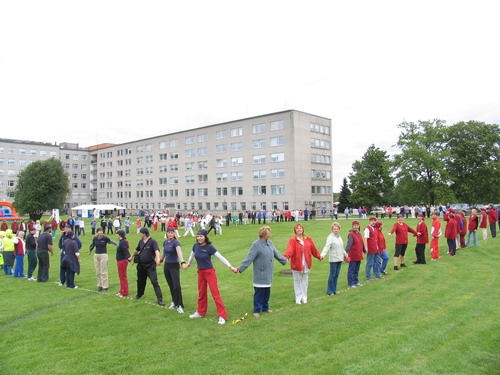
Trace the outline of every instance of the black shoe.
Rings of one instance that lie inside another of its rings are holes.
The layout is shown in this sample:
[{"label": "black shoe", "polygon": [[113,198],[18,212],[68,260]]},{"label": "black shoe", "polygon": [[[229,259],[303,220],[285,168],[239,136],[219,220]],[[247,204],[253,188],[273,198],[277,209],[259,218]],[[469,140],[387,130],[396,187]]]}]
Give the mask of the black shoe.
[{"label": "black shoe", "polygon": [[400,266],[402,268],[407,266],[403,263],[401,263]]},{"label": "black shoe", "polygon": [[398,270],[400,269],[396,266],[394,266],[394,270]]},{"label": "black shoe", "polygon": [[136,295],[133,299],[133,300],[137,300],[143,297],[141,296],[143,295]]},{"label": "black shoe", "polygon": [[158,300],[158,305],[163,306],[165,306],[165,302],[164,304],[163,300]]},{"label": "black shoe", "polygon": [[416,261],[411,262],[414,264],[420,264],[420,262]]},{"label": "black shoe", "polygon": [[385,271],[380,272],[385,275],[387,275],[389,274]]},{"label": "black shoe", "polygon": [[98,287],[97,290],[97,292],[100,292],[104,289],[102,287]]}]

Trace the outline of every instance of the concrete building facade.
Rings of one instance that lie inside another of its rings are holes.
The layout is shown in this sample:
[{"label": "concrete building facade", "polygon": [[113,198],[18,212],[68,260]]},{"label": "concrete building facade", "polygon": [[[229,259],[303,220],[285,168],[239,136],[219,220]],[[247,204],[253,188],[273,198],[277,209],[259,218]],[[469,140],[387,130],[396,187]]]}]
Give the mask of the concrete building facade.
[{"label": "concrete building facade", "polygon": [[237,120],[120,144],[105,144],[82,149],[77,144],[63,143],[59,145],[47,143],[0,139],[0,197],[13,201],[12,193],[18,172],[32,161],[53,157],[60,159],[69,177],[70,191],[67,201],[67,208],[83,204],[114,204],[122,206],[132,212],[138,210],[208,211],[217,212],[255,210],[327,209],[332,207],[332,176],[331,119],[294,110],[279,112]]}]

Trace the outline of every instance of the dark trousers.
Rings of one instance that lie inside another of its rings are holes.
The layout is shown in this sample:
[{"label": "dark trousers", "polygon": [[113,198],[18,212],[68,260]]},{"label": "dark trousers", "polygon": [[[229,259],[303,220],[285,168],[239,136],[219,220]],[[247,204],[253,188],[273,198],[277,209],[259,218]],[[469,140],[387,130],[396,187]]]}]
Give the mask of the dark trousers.
[{"label": "dark trousers", "polygon": [[416,244],[415,250],[416,256],[416,262],[420,264],[426,264],[425,255],[425,244]]},{"label": "dark trousers", "polygon": [[496,237],[496,223],[490,223],[490,225],[491,237],[494,238]]},{"label": "dark trousers", "polygon": [[448,239],[447,237],[447,242],[449,250],[449,255],[450,255],[454,256],[456,251],[456,239]]},{"label": "dark trousers", "polygon": [[358,277],[360,265],[361,261],[350,261],[349,263],[348,272],[347,277],[348,275],[348,285],[350,286],[354,286],[359,283]]},{"label": "dark trousers", "polygon": [[182,295],[180,281],[180,271],[179,273],[180,268],[179,263],[164,263],[164,272],[165,278],[170,289],[171,296],[173,302],[176,307],[183,307]]},{"label": "dark trousers", "polygon": [[92,227],[91,230],[92,228],[92,234],[94,237],[96,230],[96,228]]},{"label": "dark trousers", "polygon": [[50,264],[48,250],[37,250],[38,266],[38,274],[37,281],[40,282],[47,282],[49,278],[49,268]]},{"label": "dark trousers", "polygon": [[66,273],[65,268],[63,268],[62,264],[63,262],[64,254],[65,253],[61,252],[60,259],[60,282],[61,284],[65,284],[66,280]]},{"label": "dark trousers", "polygon": [[254,313],[259,313],[264,312],[269,310],[269,304],[270,292],[271,288],[269,287],[254,287]]},{"label": "dark trousers", "polygon": [[28,262],[28,278],[32,277],[37,265],[37,259],[36,250],[27,250]]},{"label": "dark trousers", "polygon": [[156,270],[156,264],[154,263],[147,264],[141,263],[137,263],[137,295],[141,296],[144,294],[147,278],[149,278],[153,287],[158,300],[163,300],[161,290],[158,282]]},{"label": "dark trousers", "polygon": [[66,282],[66,286],[69,288],[74,288],[75,286],[74,281],[75,273],[73,270],[72,272],[70,268],[63,267],[65,268],[61,268],[61,271],[65,273],[65,275],[64,277]]}]

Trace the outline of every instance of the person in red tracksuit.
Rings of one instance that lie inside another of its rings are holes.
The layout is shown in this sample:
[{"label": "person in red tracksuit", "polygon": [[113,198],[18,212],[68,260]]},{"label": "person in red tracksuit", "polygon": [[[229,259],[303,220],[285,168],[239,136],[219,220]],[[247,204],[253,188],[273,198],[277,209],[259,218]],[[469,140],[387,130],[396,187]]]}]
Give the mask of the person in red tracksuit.
[{"label": "person in red tracksuit", "polygon": [[482,230],[483,237],[483,241],[487,240],[488,239],[487,232],[488,220],[488,216],[486,212],[484,207],[482,207],[480,208],[481,214],[480,212],[479,226]]},{"label": "person in red tracksuit", "polygon": [[425,245],[429,242],[428,235],[428,229],[426,224],[424,220],[424,214],[418,214],[418,222],[416,231],[421,234],[417,236],[417,241],[415,249],[416,259],[413,263],[416,264],[426,264],[425,255]]},{"label": "person in red tracksuit", "polygon": [[448,255],[453,256],[456,254],[456,238],[458,231],[457,223],[454,217],[455,216],[453,212],[447,212],[444,217],[444,221],[447,222],[445,230],[445,238],[447,239],[448,249],[449,247]]},{"label": "person in red tracksuit", "polygon": [[433,220],[431,233],[432,239],[430,247],[431,249],[431,260],[436,260],[440,258],[439,249],[439,238],[442,234],[440,221],[438,217],[439,213],[435,211],[432,215]]},{"label": "person in red tracksuit", "polygon": [[487,213],[490,225],[491,237],[494,238],[496,237],[496,223],[498,222],[498,218],[496,209],[494,208],[493,204],[489,204],[489,208]]},{"label": "person in red tracksuit", "polygon": [[398,258],[401,257],[400,263],[400,267],[406,267],[404,260],[404,256],[407,248],[408,242],[408,231],[416,235],[420,234],[407,225],[407,224],[403,222],[404,219],[402,215],[398,215],[397,220],[390,232],[388,234],[390,237],[396,231],[395,251],[394,256],[394,270],[399,270],[398,265]]},{"label": "person in red tracksuit", "polygon": [[460,234],[459,232],[460,238],[460,248],[466,248],[465,237],[467,233],[467,220],[465,216],[465,211],[461,210],[459,214],[462,222],[461,225]]},{"label": "person in red tracksuit", "polygon": [[363,253],[366,253],[363,242],[363,238],[359,230],[359,221],[352,221],[352,228],[349,232],[348,237],[348,242],[345,250],[348,254],[349,261],[349,265],[347,274],[349,287],[354,288],[363,285],[359,281],[358,277],[360,265],[363,258]]}]

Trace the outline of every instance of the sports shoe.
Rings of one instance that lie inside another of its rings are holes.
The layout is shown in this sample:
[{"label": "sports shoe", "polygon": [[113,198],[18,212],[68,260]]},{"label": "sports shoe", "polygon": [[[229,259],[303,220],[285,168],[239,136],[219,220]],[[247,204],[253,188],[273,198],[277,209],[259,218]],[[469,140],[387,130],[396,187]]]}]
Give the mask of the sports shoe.
[{"label": "sports shoe", "polygon": [[176,306],[175,305],[173,301],[168,308],[169,309],[175,309]]},{"label": "sports shoe", "polygon": [[358,283],[355,285],[359,287],[363,286],[363,284],[359,283]]},{"label": "sports shoe", "polygon": [[57,281],[57,286],[63,286],[64,284],[59,281],[58,283]]},{"label": "sports shoe", "polygon": [[218,322],[219,325],[223,325],[227,322],[226,321],[223,317],[219,317]]},{"label": "sports shoe", "polygon": [[120,298],[124,296],[120,293],[118,293],[114,296],[120,297]]},{"label": "sports shoe", "polygon": [[103,288],[99,286],[97,289],[97,292],[101,292],[103,289]]},{"label": "sports shoe", "polygon": [[403,263],[401,263],[400,266],[402,268],[407,266]]},{"label": "sports shoe", "polygon": [[351,285],[350,288],[356,288],[356,286],[355,285]]},{"label": "sports shoe", "polygon": [[142,296],[142,295],[137,295],[132,299],[134,300],[138,300],[143,297]]},{"label": "sports shoe", "polygon": [[254,317],[258,317],[257,318],[261,316],[261,314],[259,313],[254,313]]},{"label": "sports shoe", "polygon": [[176,309],[178,313],[183,314],[185,312],[182,306],[178,306],[177,309]]},{"label": "sports shoe", "polygon": [[394,270],[399,270],[398,266],[394,266]]},{"label": "sports shoe", "polygon": [[199,311],[195,311],[193,314],[189,315],[189,318],[201,318],[204,317],[197,312]]},{"label": "sports shoe", "polygon": [[163,300],[160,299],[156,302],[158,302],[158,305],[163,306],[165,306],[165,302],[164,304]]},{"label": "sports shoe", "polygon": [[102,291],[108,291],[109,288],[102,288]]},{"label": "sports shoe", "polygon": [[389,274],[385,271],[381,271],[382,274],[387,275]]}]

